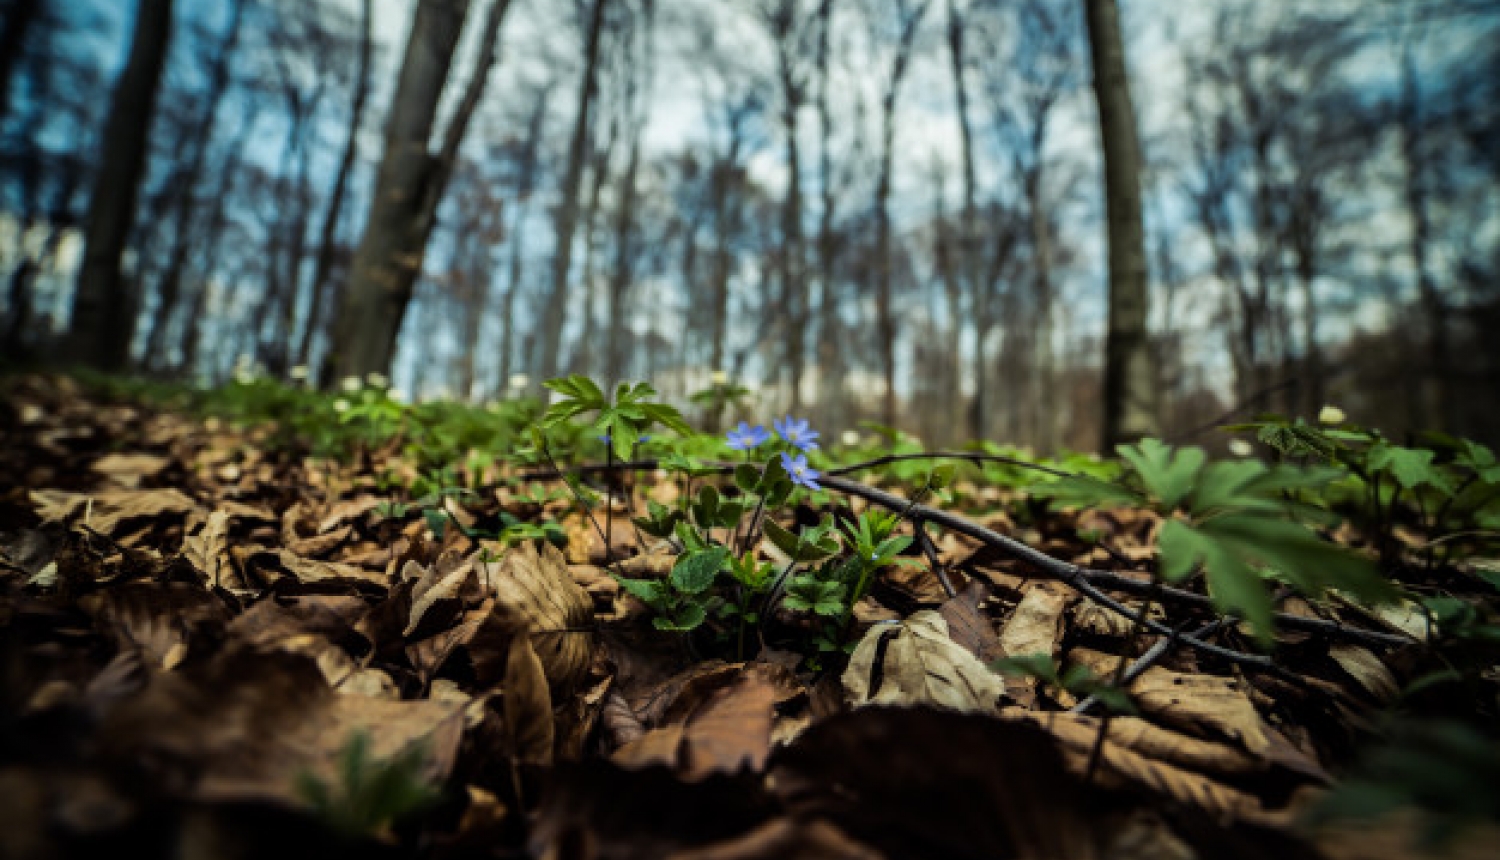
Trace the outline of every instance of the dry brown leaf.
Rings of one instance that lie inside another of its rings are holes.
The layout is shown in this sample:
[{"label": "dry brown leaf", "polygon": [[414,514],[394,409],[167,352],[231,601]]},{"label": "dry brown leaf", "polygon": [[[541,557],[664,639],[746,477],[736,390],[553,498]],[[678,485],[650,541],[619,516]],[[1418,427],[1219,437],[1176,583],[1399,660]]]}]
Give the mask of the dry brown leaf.
[{"label": "dry brown leaf", "polygon": [[376,508],[380,503],[380,499],[371,495],[362,495],[357,497],[340,501],[332,505],[319,523],[317,531],[321,533],[331,531],[346,523],[354,521]]},{"label": "dry brown leaf", "polygon": [[972,580],[959,594],[943,603],[938,610],[947,623],[950,638],[967,649],[983,662],[988,664],[1006,655],[991,621],[980,613],[978,607],[988,593],[987,585],[978,580]]},{"label": "dry brown leaf", "polygon": [[487,591],[495,595],[500,605],[526,624],[531,633],[533,645],[555,692],[574,688],[588,672],[593,652],[593,623],[592,600],[573,580],[562,554],[548,543],[539,551],[533,543],[527,542],[510,549],[497,561],[477,564],[481,583]]},{"label": "dry brown leaf", "polygon": [[92,470],[107,477],[114,484],[125,489],[137,489],[143,479],[156,476],[168,468],[172,462],[169,458],[157,455],[142,453],[111,453],[100,458],[91,465]]},{"label": "dry brown leaf", "polygon": [[552,702],[545,672],[523,628],[518,628],[508,647],[503,685],[502,709],[506,734],[513,755],[518,761],[546,766],[552,763],[555,738],[555,726],[552,713]]},{"label": "dry brown leaf", "polygon": [[388,588],[390,582],[383,574],[346,564],[305,559],[285,549],[256,551],[251,557],[252,563],[268,558],[302,584],[341,580],[377,586],[382,589]]},{"label": "dry brown leaf", "polygon": [[1383,703],[1392,702],[1400,696],[1400,686],[1388,667],[1377,657],[1366,648],[1350,644],[1338,644],[1329,647],[1329,656],[1370,694]]},{"label": "dry brown leaf", "polygon": [[667,726],[649,731],[639,738],[617,750],[613,757],[616,762],[631,767],[661,764],[673,767],[688,781],[697,781],[715,773],[735,773],[745,769],[760,771],[770,751],[773,711],[776,694],[774,684],[758,673],[738,671],[728,677],[721,675],[699,676],[696,684],[689,684],[667,712]]},{"label": "dry brown leaf", "polygon": [[153,489],[149,490],[107,490],[94,494],[81,494],[50,490],[34,490],[29,497],[43,521],[77,521],[103,534],[114,536],[120,533],[124,525],[137,520],[153,520],[163,517],[187,515],[197,509],[197,503],[190,497],[177,489]]},{"label": "dry brown leaf", "polygon": [[847,700],[856,707],[870,704],[929,705],[965,712],[991,712],[1005,690],[1004,679],[991,671],[970,652],[949,638],[947,623],[936,611],[924,610],[912,614],[901,624],[872,626],[858,645],[843,676]]},{"label": "dry brown leaf", "polygon": [[1068,600],[1067,594],[1052,583],[1038,582],[1028,587],[1022,600],[1001,631],[1000,642],[1007,655],[1016,657],[1040,653],[1056,657],[1061,634],[1061,622]]},{"label": "dry brown leaf", "polygon": [[230,515],[220,508],[211,513],[203,527],[198,533],[185,538],[182,547],[182,554],[194,568],[204,575],[206,583],[211,587],[220,587],[226,575],[232,571],[232,562],[228,547],[228,531]]},{"label": "dry brown leaf", "polygon": [[[1136,752],[1112,740],[1115,720],[1110,722],[1110,730],[1100,751],[1100,772],[1095,775],[1107,785],[1109,776],[1153,790],[1163,796],[1202,810],[1216,817],[1222,823],[1241,820],[1269,823],[1274,819],[1256,798],[1200,774],[1177,767]],[[1060,741],[1060,746],[1072,771],[1080,776],[1084,773],[1098,737],[1098,721],[1091,717],[1012,710],[1005,712],[1007,717],[1041,726]]]},{"label": "dry brown leaf", "polygon": [[460,609],[459,596],[465,582],[474,574],[472,562],[445,553],[431,567],[426,569],[412,561],[407,562],[400,575],[403,580],[417,579],[413,589],[411,611],[402,635],[406,637],[412,637],[432,609],[441,602],[449,604],[441,620],[431,620],[426,628],[431,629],[444,627]]}]

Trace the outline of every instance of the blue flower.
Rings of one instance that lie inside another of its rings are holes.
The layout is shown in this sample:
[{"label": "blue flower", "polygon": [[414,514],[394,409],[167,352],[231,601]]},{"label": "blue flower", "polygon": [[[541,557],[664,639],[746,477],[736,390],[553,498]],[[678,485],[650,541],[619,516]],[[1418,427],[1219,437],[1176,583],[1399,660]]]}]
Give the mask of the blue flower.
[{"label": "blue flower", "polygon": [[742,420],[736,429],[729,432],[727,436],[729,447],[736,450],[749,450],[755,448],[769,440],[770,436],[763,426],[759,425],[752,427]]},{"label": "blue flower", "polygon": [[819,447],[814,440],[820,436],[819,432],[811,431],[807,420],[798,421],[789,416],[772,422],[776,431],[784,440],[800,450],[809,451]]},{"label": "blue flower", "polygon": [[797,485],[813,490],[822,490],[821,486],[816,482],[821,473],[809,467],[806,455],[799,455],[794,458],[783,452],[781,456],[782,465],[792,482]]}]

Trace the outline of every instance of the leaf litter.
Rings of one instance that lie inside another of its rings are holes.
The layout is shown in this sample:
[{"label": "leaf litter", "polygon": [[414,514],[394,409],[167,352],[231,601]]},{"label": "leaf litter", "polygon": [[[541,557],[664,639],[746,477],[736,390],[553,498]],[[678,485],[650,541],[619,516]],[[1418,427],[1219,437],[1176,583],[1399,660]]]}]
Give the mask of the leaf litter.
[{"label": "leaf litter", "polygon": [[[1287,638],[1299,685],[1239,671],[1186,648],[1171,649],[1126,686],[1137,715],[1075,714],[1080,697],[1052,684],[996,674],[995,659],[1036,655],[1107,678],[1156,643],[1104,608],[971,539],[944,538],[939,559],[961,586],[951,599],[929,568],[890,567],[854,622],[863,628],[846,668],[832,672],[767,645],[752,661],[704,661],[680,640],[651,632],[611,574],[665,578],[676,558],[670,549],[603,540],[580,520],[565,520],[566,548],[529,540],[510,546],[468,536],[473,523],[562,513],[518,499],[507,485],[474,498],[443,500],[450,527],[439,532],[420,514],[393,515],[378,475],[416,473],[393,449],[347,465],[265,449],[263,436],[188,416],[90,401],[71,385],[20,378],[0,424],[0,669],[3,673],[0,856],[88,856],[103,844],[121,855],[266,856],[829,858],[1385,857],[1419,826],[1391,818],[1385,838],[1303,830],[1299,817],[1320,794],[1362,711],[1396,696],[1405,664],[1369,647]],[[1146,564],[1161,521],[1150,513],[1062,513],[1116,543],[1114,559]],[[1038,545],[1082,565],[1104,563],[1100,548],[1052,537]],[[1491,829],[1453,845],[1451,856],[1475,856]],[[1004,513],[975,517],[1006,532],[1020,532]],[[1416,622],[1387,613],[1384,622],[1418,636]],[[1138,595],[1118,594],[1134,611],[1147,608]]]}]

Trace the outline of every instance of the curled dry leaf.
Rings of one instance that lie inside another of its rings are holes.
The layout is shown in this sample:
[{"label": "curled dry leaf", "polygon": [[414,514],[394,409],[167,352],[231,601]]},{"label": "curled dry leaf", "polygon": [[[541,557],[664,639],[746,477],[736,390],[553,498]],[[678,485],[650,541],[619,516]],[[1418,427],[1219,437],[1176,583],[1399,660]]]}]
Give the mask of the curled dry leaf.
[{"label": "curled dry leaf", "polygon": [[143,479],[154,477],[166,469],[171,463],[170,459],[162,456],[143,453],[112,453],[99,458],[90,466],[93,471],[103,475],[116,485],[123,488],[137,489]]},{"label": "curled dry leaf", "polygon": [[103,534],[115,536],[123,532],[125,525],[138,520],[152,520],[163,517],[187,515],[197,509],[196,501],[177,489],[152,489],[148,490],[108,490],[95,494],[81,494],[50,490],[33,490],[29,496],[39,516],[45,521],[77,521]]},{"label": "curled dry leaf", "polygon": [[1370,694],[1383,703],[1394,702],[1400,695],[1400,685],[1385,663],[1365,648],[1348,644],[1338,644],[1329,647],[1329,656]]},{"label": "curled dry leaf", "polygon": [[575,583],[561,552],[548,543],[539,551],[534,543],[527,542],[510,549],[498,561],[478,563],[481,583],[487,591],[494,594],[499,605],[525,623],[531,632],[533,646],[555,692],[574,688],[588,672],[593,652],[593,626],[592,598]]},{"label": "curled dry leaf", "polygon": [[228,547],[228,532],[230,515],[221,509],[211,513],[203,527],[198,533],[187,537],[183,540],[182,554],[192,566],[204,575],[206,583],[211,587],[220,587],[227,574],[232,571],[232,562]]},{"label": "curled dry leaf", "polygon": [[1000,642],[1008,656],[1021,656],[1040,653],[1055,657],[1061,634],[1061,623],[1068,601],[1068,595],[1056,584],[1048,582],[1037,582],[1028,587],[1021,602],[1005,625],[1000,635]]},{"label": "curled dry leaf", "polygon": [[616,751],[614,761],[632,768],[660,764],[675,768],[685,780],[696,781],[716,773],[734,774],[744,769],[759,771],[769,754],[776,688],[766,674],[739,670],[701,675],[688,684],[667,711],[666,726],[652,730]]},{"label": "curled dry leaf", "polygon": [[991,671],[970,652],[949,638],[947,622],[936,611],[924,610],[915,613],[899,625],[879,625],[871,628],[858,645],[843,676],[847,700],[856,707],[870,704],[929,705],[965,712],[991,712],[1005,689],[1004,680]]}]

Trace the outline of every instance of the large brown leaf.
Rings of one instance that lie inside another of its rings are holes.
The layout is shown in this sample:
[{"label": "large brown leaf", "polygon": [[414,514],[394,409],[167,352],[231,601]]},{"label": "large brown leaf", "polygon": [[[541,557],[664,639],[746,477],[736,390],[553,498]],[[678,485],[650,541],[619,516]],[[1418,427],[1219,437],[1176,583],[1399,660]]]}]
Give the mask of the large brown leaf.
[{"label": "large brown leaf", "polygon": [[533,645],[555,693],[574,689],[588,673],[594,646],[592,600],[575,582],[561,553],[548,543],[539,551],[531,541],[508,550],[498,561],[477,563],[482,585],[494,595],[500,605],[526,624],[531,633]]},{"label": "large brown leaf", "polygon": [[970,652],[949,638],[946,621],[936,611],[924,610],[913,614],[900,624],[873,626],[858,645],[843,676],[844,684],[850,704],[930,705],[958,711],[991,712],[1006,689],[1003,678],[991,671]]}]

